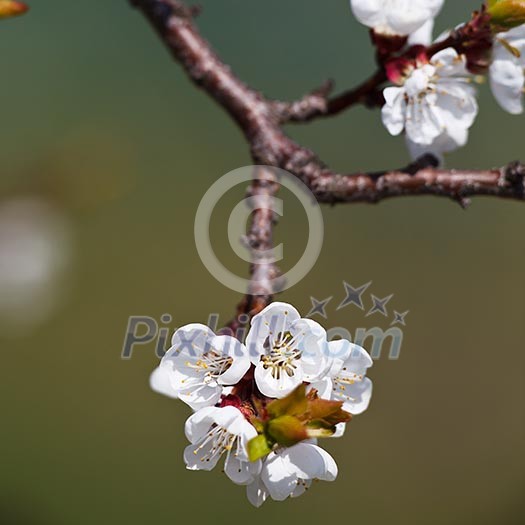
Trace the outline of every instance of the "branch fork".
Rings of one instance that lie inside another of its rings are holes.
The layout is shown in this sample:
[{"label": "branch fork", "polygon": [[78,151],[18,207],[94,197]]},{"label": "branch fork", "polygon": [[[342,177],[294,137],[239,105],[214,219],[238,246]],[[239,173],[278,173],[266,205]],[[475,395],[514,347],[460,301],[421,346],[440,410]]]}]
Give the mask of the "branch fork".
[{"label": "branch fork", "polygon": [[[383,103],[382,88],[387,79],[384,67],[380,66],[377,72],[360,85],[335,97],[331,97],[333,82],[329,81],[298,100],[289,102],[268,99],[239,79],[229,67],[217,55],[210,45],[200,34],[192,19],[201,11],[178,0],[130,0],[131,4],[140,10],[150,22],[172,55],[193,82],[224,109],[241,129],[250,147],[254,162],[280,168],[292,173],[307,185],[319,202],[330,204],[356,202],[376,203],[388,198],[403,196],[434,195],[450,198],[464,207],[469,205],[471,197],[481,195],[525,201],[524,181],[525,166],[517,161],[503,167],[486,170],[447,170],[438,168],[436,160],[431,156],[426,156],[404,168],[373,173],[357,172],[344,174],[333,171],[320,160],[315,153],[293,141],[283,130],[284,124],[308,122],[316,118],[336,115],[356,104],[363,104],[373,107]],[[255,315],[271,301],[274,291],[274,279],[280,273],[273,263],[261,261],[250,266],[252,284],[238,309],[238,314]],[[274,219],[272,210],[257,208],[253,211],[250,229],[246,239],[252,248],[271,249]],[[445,47],[464,47],[464,41],[478,27],[482,36],[484,11],[475,14],[471,22],[461,29],[453,31],[446,40],[426,49],[430,56]],[[258,169],[250,190],[253,196],[273,197],[280,186],[268,170]],[[478,53],[471,61],[476,67],[482,65],[484,48],[481,41]],[[229,326],[233,329],[241,323],[235,319]]]}]

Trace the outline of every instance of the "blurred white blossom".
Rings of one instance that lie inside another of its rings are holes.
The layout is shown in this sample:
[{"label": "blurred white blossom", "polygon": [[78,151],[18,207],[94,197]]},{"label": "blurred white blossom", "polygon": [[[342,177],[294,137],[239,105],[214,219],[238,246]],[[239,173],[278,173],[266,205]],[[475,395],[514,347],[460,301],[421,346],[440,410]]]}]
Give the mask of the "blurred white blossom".
[{"label": "blurred white blossom", "polygon": [[525,86],[525,24],[507,32],[498,34],[494,46],[494,50],[493,61],[490,67],[490,82],[493,94],[500,105],[503,109],[512,114],[521,114],[523,111],[523,98]]},{"label": "blurred white blossom", "polygon": [[408,35],[418,30],[434,18],[439,12],[443,6],[444,0],[350,0],[351,7],[357,19],[363,24],[373,29],[378,33],[396,35]]},{"label": "blurred white blossom", "polygon": [[67,273],[71,257],[71,238],[69,224],[65,216],[48,202],[38,198],[28,197],[9,200],[0,203],[0,321],[2,332],[16,334],[42,323],[51,315],[60,302],[63,293],[64,279]]}]

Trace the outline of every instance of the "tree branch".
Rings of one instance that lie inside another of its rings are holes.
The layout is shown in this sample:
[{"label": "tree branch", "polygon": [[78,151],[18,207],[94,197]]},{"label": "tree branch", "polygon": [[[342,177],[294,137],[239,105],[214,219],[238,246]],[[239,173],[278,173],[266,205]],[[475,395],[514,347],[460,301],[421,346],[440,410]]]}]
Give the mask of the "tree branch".
[{"label": "tree branch", "polygon": [[[237,124],[248,141],[255,164],[277,167],[292,173],[308,186],[319,201],[332,204],[343,202],[360,202],[375,203],[387,198],[402,196],[433,195],[451,198],[465,207],[472,196],[481,195],[512,199],[525,200],[524,182],[525,166],[516,162],[502,168],[487,170],[439,170],[434,158],[428,155],[404,169],[372,173],[340,174],[332,171],[310,150],[299,145],[284,133],[282,126],[288,122],[307,122],[316,117],[334,115],[359,102],[372,106],[380,104],[382,99],[381,88],[386,79],[383,68],[358,87],[331,99],[332,83],[328,83],[297,101],[289,102],[270,100],[240,80],[217,55],[195,26],[192,20],[199,10],[187,6],[179,0],[130,0],[148,19],[173,56],[182,66],[189,78],[219,104]],[[248,321],[241,314],[251,317],[272,301],[278,269],[272,262],[254,261],[250,268],[251,285],[246,296],[237,309],[237,317],[228,325],[234,332]],[[260,249],[272,249],[273,212],[264,207],[255,207],[247,240],[254,251]],[[264,198],[272,197],[279,187],[270,170],[259,170],[251,186],[252,195]],[[461,32],[455,31],[446,41],[429,49],[432,53],[449,44],[462,45]]]},{"label": "tree branch", "polygon": [[248,196],[254,198],[254,207],[247,235],[244,240],[252,254],[250,269],[250,285],[246,295],[238,306],[236,317],[226,326],[235,334],[249,319],[264,309],[272,300],[273,295],[276,291],[274,284],[280,276],[280,271],[274,262],[266,257],[259,258],[257,255],[263,252],[269,253],[273,248],[273,227],[276,221],[270,202],[277,192],[280,186],[272,169],[260,166],[255,168],[254,179],[248,191]]},{"label": "tree branch", "polygon": [[359,87],[330,101],[326,98],[331,88],[330,82],[298,101],[288,103],[266,99],[262,94],[243,83],[217,55],[199,33],[193,22],[194,10],[177,0],[130,0],[150,21],[172,54],[193,81],[227,111],[243,132],[250,145],[255,163],[279,167],[292,173],[305,182],[321,202],[377,202],[388,197],[418,195],[432,195],[449,197],[461,201],[472,196],[483,195],[524,200],[523,184],[524,168],[517,164],[493,170],[440,170],[427,166],[417,171],[404,169],[372,173],[341,174],[330,171],[314,153],[296,143],[285,134],[280,125],[289,120],[307,120],[318,114],[336,114],[352,103],[361,101],[385,80],[380,71]]},{"label": "tree branch", "polygon": [[310,186],[319,201],[334,204],[340,202],[362,202],[375,203],[388,198],[402,196],[431,195],[449,197],[465,208],[469,205],[471,197],[480,195],[521,200],[525,199],[524,182],[525,166],[516,161],[502,168],[489,170],[442,170],[429,166],[413,169],[412,165],[404,169],[374,174],[359,173],[349,176],[325,173],[313,178]]}]

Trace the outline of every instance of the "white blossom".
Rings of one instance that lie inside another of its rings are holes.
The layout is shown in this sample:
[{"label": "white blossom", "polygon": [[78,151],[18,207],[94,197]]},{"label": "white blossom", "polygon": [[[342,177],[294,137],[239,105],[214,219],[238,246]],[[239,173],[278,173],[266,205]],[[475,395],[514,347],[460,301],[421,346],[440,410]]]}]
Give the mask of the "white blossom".
[{"label": "white blossom", "polygon": [[260,475],[247,488],[247,497],[252,504],[258,507],[270,496],[273,500],[282,501],[289,497],[294,498],[303,494],[311,485],[314,480],[334,481],[338,473],[338,468],[333,458],[322,448],[311,442],[303,442],[288,448],[280,448],[270,453],[264,461]]},{"label": "white blossom", "polygon": [[212,470],[217,464],[221,457],[225,455],[224,472],[233,482],[240,485],[248,485],[255,480],[261,469],[261,461],[249,462],[246,448],[248,441],[257,436],[257,431],[246,419],[240,410],[232,406],[220,407],[207,407],[198,411],[188,418],[185,425],[185,434],[191,445],[187,446],[184,452],[184,460],[189,470]]},{"label": "white blossom", "polygon": [[466,144],[468,137],[468,131],[474,121],[478,111],[475,88],[471,85],[471,79],[466,69],[466,59],[450,47],[433,56],[428,63],[420,63],[410,68],[402,81],[402,85],[398,87],[389,87],[384,90],[385,104],[382,110],[383,123],[392,135],[397,135],[404,131],[410,151],[415,158],[423,153],[433,153],[438,156]]},{"label": "white blossom", "polygon": [[418,30],[426,23],[437,15],[443,6],[444,0],[350,0],[351,7],[356,18],[363,24],[373,29],[378,33],[397,35],[408,35]]},{"label": "white blossom", "polygon": [[150,380],[152,388],[156,391],[172,397],[177,397],[186,403],[195,410],[203,407],[215,405],[221,397],[224,385],[235,385],[244,375],[250,366],[250,362],[245,346],[236,339],[229,336],[216,336],[206,325],[196,324],[189,324],[177,330],[172,339],[172,346],[164,356],[157,370],[153,373]]},{"label": "white blossom", "polygon": [[[325,377],[310,385],[317,390],[321,398],[343,402],[343,409],[351,414],[356,415],[363,413],[368,407],[372,393],[372,381],[366,377],[367,369],[374,365],[370,355],[360,346],[345,340],[329,342],[329,351],[332,358],[331,367]],[[339,424],[335,437],[340,437],[344,432],[344,424]]]},{"label": "white blossom", "polygon": [[495,98],[503,109],[512,114],[519,114],[523,113],[523,96],[525,88],[525,24],[507,32],[498,34],[494,44],[493,61],[490,67],[490,84]]},{"label": "white blossom", "polygon": [[274,302],[267,307],[252,319],[252,325],[246,339],[246,345],[255,368],[255,380],[260,391],[268,397],[281,398],[288,394],[303,382],[310,382],[314,381],[326,373],[329,363],[326,348],[326,331],[317,323],[309,319],[301,318],[297,310],[291,305],[284,303]]}]

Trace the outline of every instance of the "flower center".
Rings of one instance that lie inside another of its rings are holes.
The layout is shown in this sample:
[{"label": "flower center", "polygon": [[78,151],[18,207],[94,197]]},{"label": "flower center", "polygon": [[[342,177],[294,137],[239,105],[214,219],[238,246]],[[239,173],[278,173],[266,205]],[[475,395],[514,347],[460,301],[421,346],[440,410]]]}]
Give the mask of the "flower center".
[{"label": "flower center", "polygon": [[405,83],[405,91],[409,98],[414,98],[426,93],[430,89],[431,79],[435,69],[431,66],[425,66],[414,70]]},{"label": "flower center", "polygon": [[264,345],[268,353],[261,357],[265,371],[270,369],[272,376],[279,381],[282,373],[286,373],[289,377],[293,376],[297,367],[295,361],[301,358],[301,352],[295,348],[296,340],[290,332],[280,332],[277,337],[273,341],[267,340]]},{"label": "flower center", "polygon": [[207,377],[214,379],[218,377],[228,370],[232,366],[233,358],[224,355],[212,350],[210,350],[202,355],[200,359],[193,364],[188,361],[187,366],[203,371]]},{"label": "flower center", "polygon": [[200,459],[201,462],[209,462],[217,456],[221,457],[225,452],[229,458],[231,451],[235,449],[233,454],[235,458],[239,455],[239,451],[241,444],[239,436],[232,434],[220,426],[214,425],[208,434],[205,435],[201,440],[198,447],[192,452],[196,455],[198,455],[202,452]]}]

